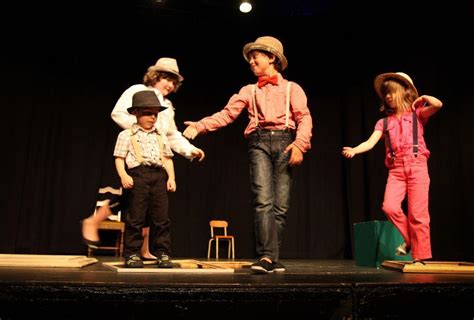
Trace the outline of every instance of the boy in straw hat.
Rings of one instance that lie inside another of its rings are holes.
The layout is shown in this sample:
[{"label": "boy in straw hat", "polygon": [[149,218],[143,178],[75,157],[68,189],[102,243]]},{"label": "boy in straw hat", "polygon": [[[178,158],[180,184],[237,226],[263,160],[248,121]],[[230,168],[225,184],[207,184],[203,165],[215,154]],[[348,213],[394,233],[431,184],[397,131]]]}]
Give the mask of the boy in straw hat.
[{"label": "boy in straw hat", "polygon": [[281,72],[287,68],[288,62],[284,54],[282,43],[274,37],[264,36],[243,46],[243,55],[258,80],[256,84],[248,84],[241,88],[238,94],[233,95],[222,110],[197,122],[184,122],[188,126],[183,133],[186,138],[194,139],[197,135],[217,130],[233,122],[243,110],[247,110],[249,122],[243,134],[248,140],[248,149],[250,164],[251,189],[253,196],[254,220],[256,224],[256,249],[260,259],[250,267],[255,273],[271,273],[275,271],[285,271],[285,267],[279,262],[279,252],[290,202],[291,167],[298,165],[303,161],[303,154],[311,148],[310,140],[312,135],[312,120],[304,91],[298,84],[284,79]]},{"label": "boy in straw hat", "polygon": [[164,109],[154,91],[144,90],[134,94],[132,98],[132,106],[126,110],[137,117],[137,122],[129,129],[123,130],[118,136],[114,152],[116,168],[123,187],[130,190],[130,209],[127,216],[125,229],[124,246],[125,266],[131,268],[140,268],[144,266],[139,253],[143,243],[142,229],[146,222],[146,215],[150,215],[149,224],[153,242],[152,251],[158,259],[158,267],[168,268],[173,267],[169,258],[170,250],[170,222],[168,218],[168,198],[167,191],[175,192],[176,187],[173,163],[171,159],[173,155],[166,136],[161,134],[159,130],[155,125],[160,110]]},{"label": "boy in straw hat", "polygon": [[175,108],[167,96],[172,93],[177,92],[185,78],[180,74],[176,59],[165,57],[157,60],[156,64],[149,67],[143,78],[143,84],[139,84],[133,85],[123,92],[116,104],[111,114],[112,119],[120,126],[124,129],[130,128],[137,118],[126,111],[131,105],[132,97],[136,92],[144,90],[151,90],[155,92],[162,105],[167,108],[161,113],[157,122],[157,126],[165,132],[170,143],[172,150],[189,159],[198,158],[200,162],[206,156],[202,150],[194,146],[178,131],[174,120]]},{"label": "boy in straw hat", "polygon": [[[418,92],[411,78],[406,74],[401,72],[380,74],[375,78],[374,87],[382,103],[380,110],[386,113],[387,117],[379,120],[376,124],[374,131],[368,140],[355,147],[343,147],[342,154],[347,158],[352,158],[357,154],[371,150],[384,134],[386,148],[385,163],[389,171],[382,208],[387,217],[399,231],[404,239],[404,243],[395,250],[397,255],[406,255],[410,250],[415,262],[423,263],[423,260],[432,258],[430,235],[430,217],[428,209],[429,179],[427,160],[430,155],[423,136],[423,126],[427,123],[428,119],[442,107],[442,102],[437,98],[426,95],[418,96]],[[401,204],[405,197],[408,196],[408,216],[403,212]]]},{"label": "boy in straw hat", "polygon": [[[173,151],[191,160],[197,157],[201,162],[205,157],[204,151],[192,145],[178,130],[174,120],[175,112],[174,106],[166,96],[179,90],[184,78],[180,73],[176,59],[167,57],[158,58],[156,64],[149,67],[143,78],[143,84],[139,84],[133,85],[124,91],[116,103],[111,115],[112,119],[123,129],[129,129],[137,120],[136,116],[127,111],[132,104],[132,98],[135,93],[145,90],[152,90],[157,96],[162,106],[168,107],[161,112],[156,125],[166,136]],[[97,214],[84,220],[82,226],[82,232],[83,242],[87,245],[93,248],[99,244],[98,227],[99,222],[106,219],[112,212],[109,205],[104,205],[98,209]],[[144,241],[141,252],[142,258],[149,260],[157,259],[149,252],[149,230],[146,226],[143,230]],[[125,204],[120,203],[122,210]]]}]

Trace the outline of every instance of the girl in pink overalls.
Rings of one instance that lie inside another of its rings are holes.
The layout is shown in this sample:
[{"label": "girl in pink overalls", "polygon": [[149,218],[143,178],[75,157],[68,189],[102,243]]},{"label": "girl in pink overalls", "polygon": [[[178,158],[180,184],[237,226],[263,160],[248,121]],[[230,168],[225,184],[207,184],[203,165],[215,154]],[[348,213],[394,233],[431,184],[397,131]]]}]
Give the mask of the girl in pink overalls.
[{"label": "girl in pink overalls", "polygon": [[[349,147],[343,147],[342,154],[347,158],[351,158],[358,154],[371,150],[384,134],[385,138],[386,150],[385,163],[389,171],[382,208],[388,218],[400,232],[405,241],[396,250],[396,254],[405,255],[409,250],[416,263],[431,258],[430,219],[428,208],[428,201],[430,177],[428,173],[427,160],[430,154],[423,137],[423,126],[427,123],[428,119],[442,107],[442,102],[437,98],[426,95],[419,96],[411,78],[404,72],[379,74],[374,81],[374,87],[383,104],[380,109],[387,114],[386,118],[381,119],[376,123],[374,131],[368,140],[353,148]],[[403,211],[401,205],[406,195],[408,199],[408,216]]]}]

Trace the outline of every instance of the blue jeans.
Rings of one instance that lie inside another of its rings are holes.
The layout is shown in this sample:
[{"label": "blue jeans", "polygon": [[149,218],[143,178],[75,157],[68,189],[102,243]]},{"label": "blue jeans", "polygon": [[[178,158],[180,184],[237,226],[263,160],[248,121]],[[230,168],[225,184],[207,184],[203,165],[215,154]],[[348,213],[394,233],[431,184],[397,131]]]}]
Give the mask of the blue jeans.
[{"label": "blue jeans", "polygon": [[250,135],[248,141],[248,150],[250,165],[250,174],[251,190],[253,198],[253,204],[257,254],[262,258],[265,257],[277,262],[279,258],[279,249],[281,245],[283,232],[286,224],[286,220],[290,202],[291,176],[291,168],[288,164],[290,153],[283,152],[288,145],[292,143],[293,139],[292,134],[286,131],[258,130]]}]

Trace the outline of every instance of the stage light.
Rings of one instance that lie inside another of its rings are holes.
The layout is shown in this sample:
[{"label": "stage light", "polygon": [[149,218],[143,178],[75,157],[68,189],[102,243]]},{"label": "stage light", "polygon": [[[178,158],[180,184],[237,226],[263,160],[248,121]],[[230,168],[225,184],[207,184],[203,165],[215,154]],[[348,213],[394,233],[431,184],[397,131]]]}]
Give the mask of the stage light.
[{"label": "stage light", "polygon": [[240,7],[239,8],[242,13],[247,13],[251,11],[252,10],[252,6],[249,2],[245,1],[243,1],[240,5]]}]

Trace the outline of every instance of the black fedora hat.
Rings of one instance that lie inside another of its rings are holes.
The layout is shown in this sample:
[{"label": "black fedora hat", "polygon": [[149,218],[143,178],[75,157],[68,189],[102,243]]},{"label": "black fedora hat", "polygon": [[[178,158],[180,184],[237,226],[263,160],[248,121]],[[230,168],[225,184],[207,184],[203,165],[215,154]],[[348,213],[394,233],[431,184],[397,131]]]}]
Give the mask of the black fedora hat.
[{"label": "black fedora hat", "polygon": [[135,93],[132,98],[132,106],[126,110],[132,115],[138,109],[142,109],[155,110],[159,112],[167,108],[162,106],[155,92],[151,90],[144,90]]}]

